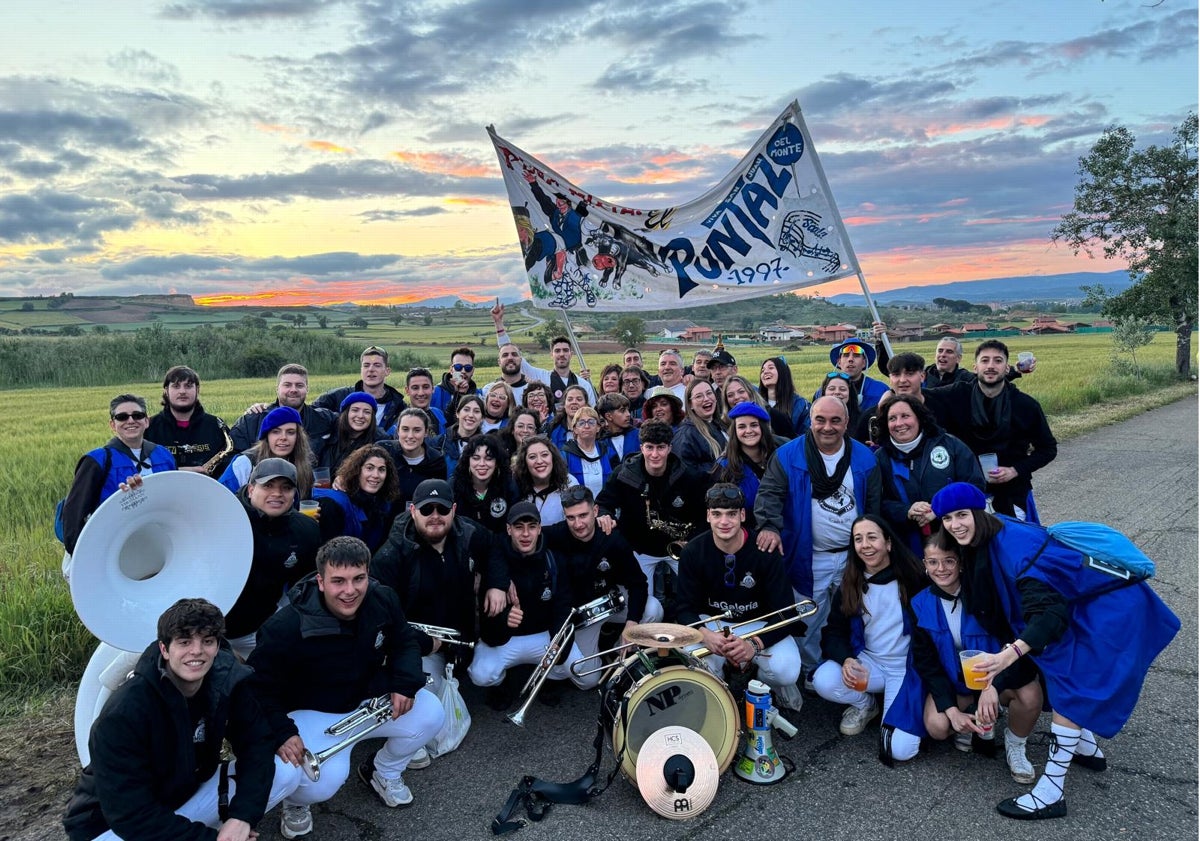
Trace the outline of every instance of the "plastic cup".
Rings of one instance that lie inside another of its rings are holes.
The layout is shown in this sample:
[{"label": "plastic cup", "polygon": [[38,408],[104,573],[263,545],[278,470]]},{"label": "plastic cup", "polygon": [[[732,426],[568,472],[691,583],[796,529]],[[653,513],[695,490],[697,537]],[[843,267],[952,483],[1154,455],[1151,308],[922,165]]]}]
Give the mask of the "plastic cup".
[{"label": "plastic cup", "polygon": [[327,489],[331,488],[331,478],[330,469],[326,467],[314,469],[314,487]]},{"label": "plastic cup", "polygon": [[319,502],[316,500],[302,500],[299,504],[299,509],[300,513],[313,519],[317,519],[319,515]]},{"label": "plastic cup", "polygon": [[870,672],[868,665],[859,661],[857,665],[851,668],[854,675],[854,680],[851,688],[859,692],[866,692],[868,688]]},{"label": "plastic cup", "polygon": [[1028,373],[1032,366],[1034,355],[1032,352],[1020,352],[1018,355],[1017,369],[1023,373]]},{"label": "plastic cup", "polygon": [[986,674],[975,670],[974,665],[976,661],[988,653],[978,650],[964,650],[959,652],[960,661],[965,683],[968,689],[978,691],[987,688],[988,680]]},{"label": "plastic cup", "polygon": [[996,453],[983,453],[978,456],[980,466],[986,480],[992,471],[998,469],[998,457]]}]

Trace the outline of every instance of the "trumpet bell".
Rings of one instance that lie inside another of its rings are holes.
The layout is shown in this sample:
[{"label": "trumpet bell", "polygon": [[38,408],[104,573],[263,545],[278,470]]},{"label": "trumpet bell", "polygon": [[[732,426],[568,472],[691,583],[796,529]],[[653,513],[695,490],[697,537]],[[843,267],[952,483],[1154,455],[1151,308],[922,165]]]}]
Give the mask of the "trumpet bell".
[{"label": "trumpet bell", "polygon": [[223,486],[209,478],[192,472],[172,471],[147,476],[140,488],[111,495],[90,517],[77,542],[70,583],[72,597],[77,614],[92,634],[114,648],[140,653],[155,637],[157,621],[162,612],[181,597],[203,597],[227,612],[234,604],[248,577],[253,550],[251,526],[239,500]]}]

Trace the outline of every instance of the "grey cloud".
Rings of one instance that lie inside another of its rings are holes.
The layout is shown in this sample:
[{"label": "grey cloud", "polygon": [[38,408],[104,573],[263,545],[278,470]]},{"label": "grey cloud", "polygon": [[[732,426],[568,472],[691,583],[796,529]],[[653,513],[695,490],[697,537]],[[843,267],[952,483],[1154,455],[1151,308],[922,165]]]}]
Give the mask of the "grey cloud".
[{"label": "grey cloud", "polygon": [[402,259],[399,255],[364,255],[353,252],[331,252],[293,257],[246,258],[239,256],[177,255],[141,257],[123,263],[106,266],[99,274],[106,279],[115,280],[145,276],[172,276],[219,272],[223,274],[227,284],[230,271],[247,276],[290,274],[297,275],[330,276],[354,275],[380,270],[396,264]]},{"label": "grey cloud", "polygon": [[68,238],[86,242],[98,238],[104,231],[129,229],[138,219],[115,201],[50,190],[38,190],[31,193],[0,196],[0,241],[17,242],[34,242]]},{"label": "grey cloud", "polygon": [[148,140],[131,122],[123,118],[101,115],[91,115],[73,111],[31,110],[27,111],[0,110],[0,139],[13,140],[21,144],[45,148],[52,148],[69,141],[121,150],[139,150],[148,147]]},{"label": "grey cloud", "polygon": [[274,18],[299,18],[311,16],[334,4],[335,0],[188,0],[188,2],[174,3],[164,6],[160,12],[163,17],[174,19],[189,19],[197,17],[207,17],[226,21],[258,20]]},{"label": "grey cloud", "polygon": [[894,107],[903,109],[900,113],[909,113],[930,103],[942,100],[956,92],[956,85],[948,79],[914,77],[894,80],[872,79],[847,73],[839,73],[799,89],[797,97],[802,106],[813,113],[832,115],[849,112],[868,104],[885,109]]},{"label": "grey cloud", "polygon": [[703,86],[699,83],[674,76],[669,69],[653,63],[612,63],[591,85],[596,89],[616,94],[635,93],[668,93],[679,95],[695,92]]},{"label": "grey cloud", "polygon": [[135,78],[139,78],[154,84],[165,86],[179,86],[183,80],[177,66],[161,59],[146,50],[128,48],[108,57],[106,63],[110,68]]},{"label": "grey cloud", "polygon": [[399,221],[407,218],[420,217],[425,217],[443,214],[447,212],[444,208],[433,206],[428,206],[409,210],[390,210],[380,209],[365,211],[358,214],[366,223]]}]

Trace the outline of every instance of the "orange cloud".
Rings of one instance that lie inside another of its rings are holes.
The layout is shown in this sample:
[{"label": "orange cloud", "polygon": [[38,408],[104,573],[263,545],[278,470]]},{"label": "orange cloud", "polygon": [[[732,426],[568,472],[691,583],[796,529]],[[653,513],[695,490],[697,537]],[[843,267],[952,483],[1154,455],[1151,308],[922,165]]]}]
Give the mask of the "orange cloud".
[{"label": "orange cloud", "polygon": [[341,154],[354,154],[354,149],[340,146],[331,142],[316,140],[309,140],[304,143],[304,147],[317,151],[329,152]]},{"label": "orange cloud", "polygon": [[433,283],[408,288],[398,293],[396,283],[391,279],[344,281],[316,284],[309,278],[294,278],[289,281],[292,287],[246,292],[193,296],[199,306],[320,306],[348,302],[360,304],[403,305],[415,303],[428,298],[454,295],[475,303],[492,300],[495,292],[486,281],[474,285]]},{"label": "orange cloud", "polygon": [[460,155],[426,152],[395,151],[390,153],[390,157],[405,165],[422,172],[443,174],[461,178],[474,177],[483,177],[494,175],[494,166],[484,165]]},{"label": "orange cloud", "polygon": [[257,123],[255,125],[256,130],[266,133],[272,133],[289,135],[293,135],[297,133],[296,129],[292,127],[277,124]]},{"label": "orange cloud", "polygon": [[923,127],[924,132],[930,137],[985,131],[997,131],[1019,127],[1026,128],[1037,128],[1049,122],[1051,118],[1046,115],[1031,115],[1029,116],[1003,116],[985,120],[969,121],[936,125],[927,125]]},{"label": "orange cloud", "polygon": [[480,206],[507,205],[507,201],[480,197],[455,197],[446,199],[446,204],[457,204],[471,206]]}]

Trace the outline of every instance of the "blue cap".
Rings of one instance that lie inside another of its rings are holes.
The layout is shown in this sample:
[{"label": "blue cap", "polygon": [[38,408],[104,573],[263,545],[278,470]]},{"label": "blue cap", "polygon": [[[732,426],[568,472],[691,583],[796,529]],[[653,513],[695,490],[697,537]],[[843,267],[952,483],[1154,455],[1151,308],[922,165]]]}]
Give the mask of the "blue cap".
[{"label": "blue cap", "polygon": [[931,504],[935,515],[939,518],[956,511],[967,509],[986,509],[987,501],[984,493],[975,486],[964,482],[955,482],[947,486],[935,494]]},{"label": "blue cap", "polygon": [[285,424],[292,423],[302,426],[302,417],[298,411],[290,407],[280,406],[269,412],[263,420],[259,430],[259,440],[265,439],[268,433],[272,430]]},{"label": "blue cap", "polygon": [[744,416],[748,416],[753,417],[768,423],[770,422],[770,417],[767,411],[752,400],[748,400],[743,402],[739,403],[729,410],[728,417],[732,419]]},{"label": "blue cap", "polygon": [[350,405],[357,403],[366,403],[370,405],[373,411],[377,410],[378,404],[375,398],[368,393],[360,391],[349,393],[341,402],[339,408],[339,412],[345,412]]}]

